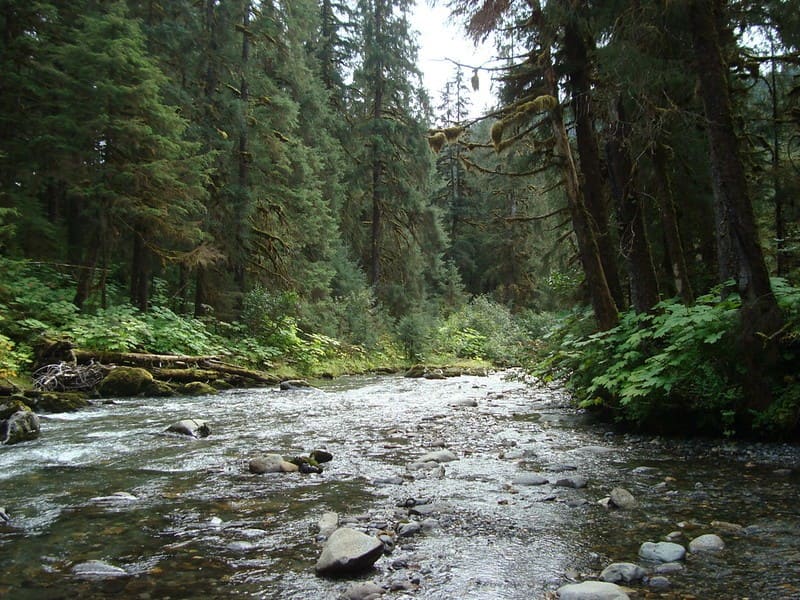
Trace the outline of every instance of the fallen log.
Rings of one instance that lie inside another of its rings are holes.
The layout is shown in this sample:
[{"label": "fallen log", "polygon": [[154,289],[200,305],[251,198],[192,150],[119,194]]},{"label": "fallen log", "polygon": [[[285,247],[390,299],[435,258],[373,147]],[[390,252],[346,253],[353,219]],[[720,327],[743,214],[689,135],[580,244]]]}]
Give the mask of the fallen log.
[{"label": "fallen log", "polygon": [[266,373],[243,368],[213,360],[212,358],[201,362],[201,366],[205,368],[229,375],[236,376],[266,384],[276,384],[280,382],[280,378]]},{"label": "fallen log", "polygon": [[101,351],[74,349],[72,351],[77,364],[87,364],[91,363],[112,364],[146,368],[188,368],[192,366],[198,366],[205,361],[218,361],[220,357],[214,356],[169,355],[165,354],[136,353]]}]

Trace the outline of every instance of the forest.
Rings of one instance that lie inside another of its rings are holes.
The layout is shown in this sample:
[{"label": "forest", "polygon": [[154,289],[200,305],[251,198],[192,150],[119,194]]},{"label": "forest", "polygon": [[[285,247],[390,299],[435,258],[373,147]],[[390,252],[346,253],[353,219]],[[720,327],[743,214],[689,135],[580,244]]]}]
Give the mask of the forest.
[{"label": "forest", "polygon": [[[404,367],[415,363],[521,365],[543,381],[564,384],[578,403],[626,426],[672,433],[703,433],[797,439],[800,429],[800,21],[796,2],[732,0],[440,0],[470,39],[493,42],[497,58],[488,65],[452,63],[452,76],[433,99],[424,91],[411,0],[73,0],[0,1],[0,385],[30,377],[42,339],[62,339],[86,350],[223,355],[240,366],[311,376]],[[493,111],[470,117],[471,93],[492,83],[498,93]]]}]

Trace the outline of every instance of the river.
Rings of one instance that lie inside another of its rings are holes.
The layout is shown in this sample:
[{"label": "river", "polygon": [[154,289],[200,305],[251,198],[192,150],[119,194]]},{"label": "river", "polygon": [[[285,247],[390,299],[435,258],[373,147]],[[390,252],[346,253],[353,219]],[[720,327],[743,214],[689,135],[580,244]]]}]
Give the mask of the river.
[{"label": "river", "polygon": [[[0,597],[12,600],[71,598],[167,599],[192,598],[334,599],[357,581],[374,581],[388,589],[386,598],[453,599],[547,599],[563,583],[593,578],[611,562],[636,562],[640,543],[672,537],[685,546],[697,534],[718,533],[727,545],[721,552],[694,554],[655,591],[643,583],[631,584],[631,598],[731,599],[800,598],[800,451],[796,446],[712,440],[682,441],[617,433],[574,410],[559,389],[534,386],[508,373],[431,380],[386,376],[347,377],[299,390],[248,389],[195,398],[133,398],[104,403],[73,413],[43,415],[39,440],[0,448],[0,503],[12,519],[0,527]],[[413,506],[434,506],[422,532],[395,539],[395,548],[362,577],[330,580],[316,576],[313,567],[320,553],[315,527],[323,512],[336,511],[342,520],[368,532],[393,531],[402,522],[424,518],[408,514]],[[252,475],[248,469],[249,459],[273,451],[290,457],[322,448],[334,454],[323,474]],[[167,426],[183,418],[202,418],[212,427],[209,438],[194,439],[163,433]],[[611,510],[597,503],[615,487],[629,489],[638,503],[630,510]],[[76,575],[76,566],[94,559],[115,566],[121,576],[98,579]],[[458,458],[431,469],[413,469],[413,462],[428,451],[449,448]],[[548,480],[544,485],[525,485],[519,476],[536,472]],[[584,477],[586,487],[561,487],[555,482]]]}]

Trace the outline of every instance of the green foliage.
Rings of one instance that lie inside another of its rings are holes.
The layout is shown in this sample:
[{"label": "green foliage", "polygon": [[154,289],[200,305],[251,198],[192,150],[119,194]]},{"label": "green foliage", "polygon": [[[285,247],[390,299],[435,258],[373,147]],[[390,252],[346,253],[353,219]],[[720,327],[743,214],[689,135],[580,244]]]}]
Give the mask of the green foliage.
[{"label": "green foliage", "polygon": [[463,358],[480,358],[499,364],[519,364],[523,355],[523,351],[528,340],[526,332],[507,307],[492,301],[484,296],[478,296],[457,312],[450,315],[436,333],[436,347],[439,352],[450,354]]},{"label": "green foliage", "polygon": [[405,353],[406,358],[414,362],[418,362],[424,360],[431,348],[431,340],[430,333],[432,329],[430,316],[418,311],[409,313],[400,318],[397,324],[397,334],[398,340]]},{"label": "green foliage", "polygon": [[[597,406],[609,410],[617,420],[643,427],[686,433],[694,431],[734,433],[735,424],[750,421],[741,385],[741,358],[737,340],[740,300],[734,294],[723,300],[712,294],[698,298],[694,306],[685,306],[676,300],[663,301],[649,314],[623,313],[618,326],[606,332],[588,333],[592,325],[585,313],[571,316],[547,339],[533,373],[544,379],[564,381],[583,407]],[[777,389],[778,400],[768,413],[757,417],[755,427],[783,428],[797,423],[799,403],[796,383]],[[773,284],[781,303],[789,316],[788,330],[798,332],[799,290],[777,279]]]}]

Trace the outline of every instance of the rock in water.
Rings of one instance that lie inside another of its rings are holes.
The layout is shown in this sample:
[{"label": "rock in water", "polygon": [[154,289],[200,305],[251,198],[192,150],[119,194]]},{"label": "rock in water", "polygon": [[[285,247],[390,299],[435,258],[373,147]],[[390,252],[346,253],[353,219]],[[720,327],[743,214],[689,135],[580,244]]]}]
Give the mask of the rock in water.
[{"label": "rock in water", "polygon": [[614,488],[610,494],[610,500],[612,505],[617,508],[623,510],[630,510],[636,507],[636,501],[632,494],[627,490],[623,488]]},{"label": "rock in water", "polygon": [[599,578],[605,582],[616,583],[622,582],[629,583],[643,579],[646,574],[645,570],[639,566],[633,563],[612,563],[603,570]]},{"label": "rock in water", "polygon": [[339,515],[335,512],[325,512],[319,520],[317,524],[320,536],[326,539],[339,527]]},{"label": "rock in water", "polygon": [[690,541],[689,548],[690,552],[695,553],[720,551],[724,549],[725,545],[722,539],[718,536],[714,534],[706,534],[693,539]]},{"label": "rock in water", "polygon": [[613,583],[594,581],[588,581],[578,584],[571,584],[563,586],[557,590],[559,600],[629,600],[629,596],[620,587]]},{"label": "rock in water", "polygon": [[434,462],[440,463],[445,462],[449,462],[457,460],[458,458],[451,450],[440,450],[427,453],[415,461],[419,463]]},{"label": "rock in water", "polygon": [[294,379],[292,380],[285,380],[280,382],[279,386],[280,390],[286,391],[299,389],[308,388],[312,387],[308,381],[299,379]]},{"label": "rock in water", "polygon": [[275,454],[269,454],[264,456],[252,459],[249,463],[249,471],[256,474],[288,472],[295,472],[299,471],[299,467],[291,462],[285,460],[281,455]]},{"label": "rock in water", "polygon": [[670,542],[660,542],[656,543],[650,542],[645,542],[640,547],[639,556],[647,560],[666,563],[675,562],[681,560],[685,557],[686,551],[682,545]]},{"label": "rock in water", "polygon": [[315,571],[321,575],[334,575],[359,572],[369,569],[382,554],[384,546],[380,539],[360,532],[350,528],[345,527],[336,530],[329,538],[316,564]]},{"label": "rock in water", "polygon": [[89,580],[115,578],[127,576],[128,574],[125,570],[102,561],[96,560],[91,560],[86,562],[75,565],[72,570],[73,575],[81,579],[91,579]]},{"label": "rock in water", "polygon": [[347,589],[342,597],[345,600],[375,600],[383,595],[384,589],[375,583],[373,582],[360,582],[353,584]]},{"label": "rock in water", "polygon": [[166,431],[197,438],[209,436],[211,432],[209,426],[205,421],[192,419],[184,419],[168,427]]},{"label": "rock in water", "polygon": [[0,421],[0,444],[9,445],[31,440],[38,438],[40,433],[40,424],[38,416],[30,410],[20,410],[10,415],[6,420]]}]

